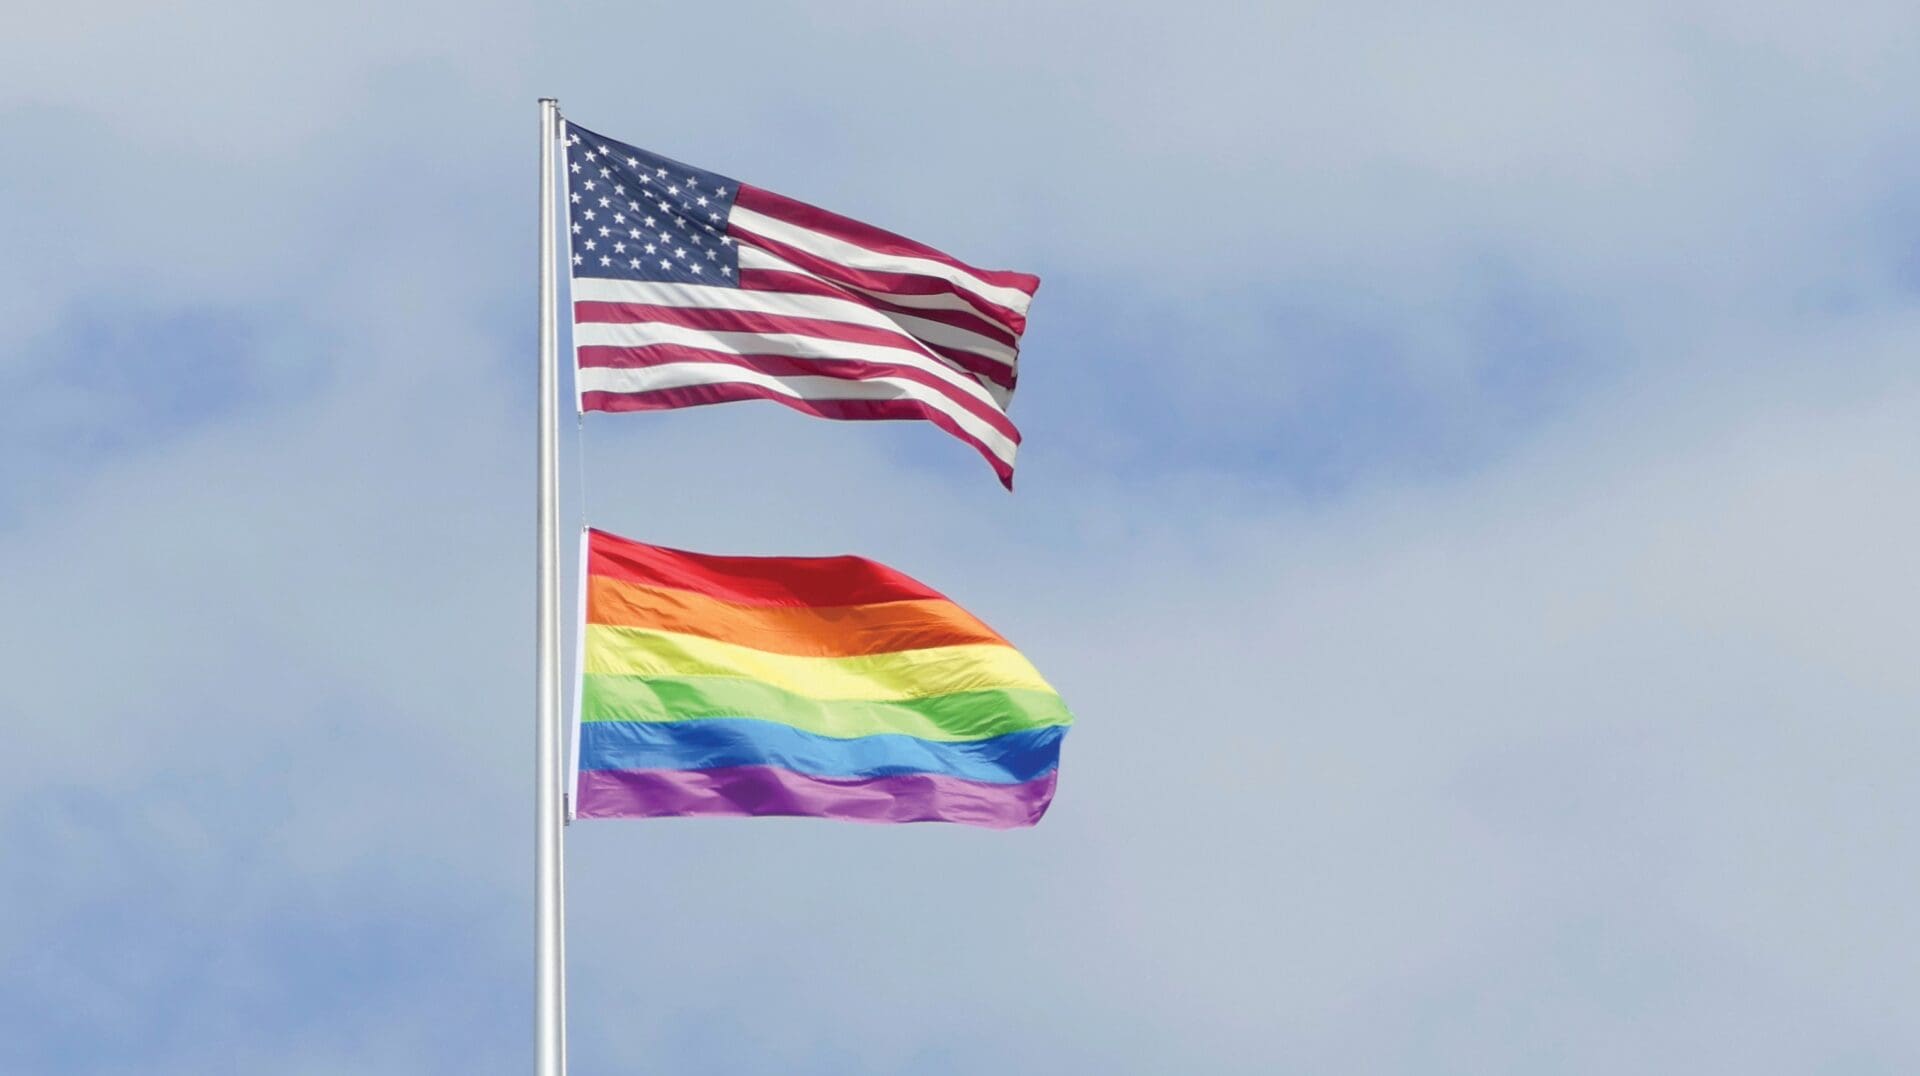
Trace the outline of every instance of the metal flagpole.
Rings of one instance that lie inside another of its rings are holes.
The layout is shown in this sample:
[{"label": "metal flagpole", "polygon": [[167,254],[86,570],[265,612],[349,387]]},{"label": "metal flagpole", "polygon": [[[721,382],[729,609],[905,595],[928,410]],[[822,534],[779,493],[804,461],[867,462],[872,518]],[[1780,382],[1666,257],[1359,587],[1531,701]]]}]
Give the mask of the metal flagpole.
[{"label": "metal flagpole", "polygon": [[555,180],[559,134],[557,100],[543,97],[540,103],[539,333],[537,678],[536,683],[536,988],[535,1050],[536,1076],[565,1076],[564,906],[561,720],[559,669],[560,631],[559,589],[558,436],[557,432],[558,374]]}]

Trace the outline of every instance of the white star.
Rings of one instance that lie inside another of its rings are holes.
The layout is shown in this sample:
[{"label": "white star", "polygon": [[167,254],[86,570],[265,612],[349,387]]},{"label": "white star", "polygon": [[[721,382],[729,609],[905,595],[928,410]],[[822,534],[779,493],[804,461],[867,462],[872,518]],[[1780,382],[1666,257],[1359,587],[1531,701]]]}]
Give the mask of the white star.
[{"label": "white star", "polygon": [[624,242],[616,242],[613,248],[616,253],[625,253],[626,245]]},{"label": "white star", "polygon": [[577,174],[581,172],[581,165],[578,161],[570,163],[570,173]]},{"label": "white star", "polygon": [[623,213],[615,213],[614,219],[616,223],[624,223],[626,218]]},{"label": "white star", "polygon": [[611,199],[603,197],[599,199],[600,207],[605,208],[611,206]]},{"label": "white star", "polygon": [[646,227],[650,228],[654,227],[656,223],[656,219],[650,215],[644,218],[643,223]]},{"label": "white star", "polygon": [[567,145],[576,145],[580,142],[579,135],[569,133],[567,140]]},{"label": "white star", "polygon": [[730,236],[724,236],[719,240],[723,246],[729,246],[734,242]]},{"label": "white star", "polygon": [[715,190],[715,197],[722,198],[726,197],[726,190],[723,186]]},{"label": "white star", "polygon": [[679,191],[678,186],[669,186],[666,193],[670,196],[677,196]]},{"label": "white star", "polygon": [[615,194],[624,196],[625,192],[623,185],[616,185],[614,188]]},{"label": "white star", "polygon": [[610,169],[602,168],[599,171],[601,178],[609,178],[611,174]]},{"label": "white star", "polygon": [[695,204],[700,207],[705,207],[709,204],[708,199],[703,196],[696,199]]},{"label": "white star", "polygon": [[693,263],[690,267],[691,272],[697,275],[701,273],[703,268],[699,263]]},{"label": "white star", "polygon": [[686,222],[684,217],[675,217],[675,226],[682,228],[686,228]]},{"label": "white star", "polygon": [[583,185],[583,189],[590,190],[594,189],[596,185],[593,180],[587,180]]},{"label": "white star", "polygon": [[667,170],[663,167],[656,169],[656,175],[661,178],[665,178],[667,175]]},{"label": "white star", "polygon": [[664,258],[659,262],[661,269],[671,269],[671,263]]},{"label": "white star", "polygon": [[708,260],[716,260],[718,252],[714,250],[710,249],[705,252]]},{"label": "white star", "polygon": [[629,156],[626,160],[628,167],[637,167],[639,163],[636,158]]},{"label": "white star", "polygon": [[583,256],[579,254],[574,254],[572,257],[572,263],[577,266],[582,264],[584,260]]},{"label": "white star", "polygon": [[629,267],[633,269],[638,269],[640,266],[640,261],[636,258],[629,259]]},{"label": "white star", "polygon": [[610,233],[610,228],[603,226],[598,229],[599,236],[604,237],[608,236]]},{"label": "white star", "polygon": [[589,149],[585,154],[585,159],[589,161],[594,160],[596,156],[593,150]]},{"label": "white star", "polygon": [[610,266],[612,263],[611,257],[603,255],[600,259],[600,264],[604,267]]},{"label": "white star", "polygon": [[723,276],[731,276],[732,272],[731,268],[726,266],[722,266],[720,271]]},{"label": "white star", "polygon": [[610,155],[610,150],[604,145],[602,145],[597,148],[601,154],[606,154]]},{"label": "white star", "polygon": [[631,228],[629,231],[629,238],[637,239],[641,238],[642,234],[638,228]]},{"label": "white star", "polygon": [[587,239],[584,244],[584,248],[588,250],[595,249],[595,241],[592,239]]},{"label": "white star", "polygon": [[697,246],[702,245],[703,241],[699,235],[696,233],[691,236],[693,243]]},{"label": "white star", "polygon": [[685,259],[686,253],[684,248],[676,248],[674,252],[674,256],[683,260]]},{"label": "white star", "polygon": [[707,219],[711,222],[717,222],[720,218],[718,212],[710,212]]},{"label": "white star", "polygon": [[580,234],[584,228],[578,222],[571,224],[571,232],[574,234]]},{"label": "white star", "polygon": [[643,173],[638,176],[639,181],[643,184],[651,183],[651,177]]},{"label": "white star", "polygon": [[659,237],[662,242],[670,242],[672,237],[670,233],[665,231],[659,232]]},{"label": "white star", "polygon": [[583,211],[582,215],[585,220],[593,220],[595,215],[593,209],[588,209]]},{"label": "white star", "polygon": [[582,197],[578,192],[570,194],[570,201],[575,204],[580,203]]},{"label": "white star", "polygon": [[628,211],[638,212],[641,208],[639,203],[635,201],[629,201],[627,205]]},{"label": "white star", "polygon": [[656,245],[652,243],[647,243],[644,248],[644,252],[649,255],[652,255],[657,253]]}]

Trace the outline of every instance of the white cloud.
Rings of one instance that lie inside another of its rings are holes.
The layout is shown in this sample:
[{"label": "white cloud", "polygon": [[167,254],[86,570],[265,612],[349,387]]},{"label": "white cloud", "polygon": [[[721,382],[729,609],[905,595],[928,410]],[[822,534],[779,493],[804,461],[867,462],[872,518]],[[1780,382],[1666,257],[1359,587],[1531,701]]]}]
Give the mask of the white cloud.
[{"label": "white cloud", "polygon": [[[0,828],[26,868],[0,883],[0,1039],[21,1071],[414,1071],[513,1068],[525,1046],[530,434],[526,345],[530,96],[548,80],[588,122],[964,249],[1048,270],[1057,323],[1030,356],[1027,471],[1009,499],[968,453],[926,429],[854,429],[755,407],[595,422],[587,436],[596,523],[695,548],[878,555],[949,590],[1022,643],[1079,709],[1056,815],[1030,834],[789,824],[585,825],[574,831],[575,1027],[578,1063],[821,1071],[1578,1071],[1912,1067],[1911,867],[1913,663],[1916,333],[1889,240],[1867,243],[1912,155],[1888,74],[1911,30],[1906,14],[1806,21],[1767,11],[1609,12],[1564,24],[1526,10],[1433,16],[1299,9],[1232,20],[1071,7],[945,13],[881,6],[836,23],[771,7],[718,37],[709,11],[648,27],[642,68],[581,63],[583,43],[515,11],[405,9],[368,24],[315,13],[74,16],[8,37],[0,123],[75,154],[57,183],[13,159],[0,172],[34,260],[6,264],[5,370],[40,369],[45,325],[106,295],[140,296],[142,309],[285,313],[250,359],[291,366],[259,403],[101,460],[36,462],[35,502],[0,535],[0,713],[10,718]],[[1515,361],[1494,295],[1510,286],[1579,356],[1536,397],[1486,379]],[[1263,426],[1399,445],[1308,498]],[[1152,440],[1233,447],[1131,469]],[[1447,467],[1421,464],[1480,426],[1489,442]],[[1318,342],[1273,310],[1331,324]],[[1216,415],[1195,384],[1242,396]],[[1148,348],[1171,322],[1187,352]]]}]

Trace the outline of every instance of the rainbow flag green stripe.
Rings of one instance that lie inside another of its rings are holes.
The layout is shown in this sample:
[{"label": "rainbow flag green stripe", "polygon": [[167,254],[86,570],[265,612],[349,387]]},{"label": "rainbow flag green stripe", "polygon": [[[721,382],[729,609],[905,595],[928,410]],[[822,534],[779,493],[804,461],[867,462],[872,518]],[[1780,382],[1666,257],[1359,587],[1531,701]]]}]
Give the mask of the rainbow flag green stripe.
[{"label": "rainbow flag green stripe", "polygon": [[842,738],[893,733],[940,741],[976,740],[1031,728],[1069,725],[1073,719],[1057,693],[1023,689],[991,689],[896,701],[820,700],[751,679],[710,676],[637,676],[587,675],[581,693],[581,722],[630,721],[669,722],[721,717],[748,717],[770,720],[824,736]]},{"label": "rainbow flag green stripe", "polygon": [[945,821],[996,827],[1031,825],[1045,813],[1055,788],[1060,743],[1073,718],[1051,686],[1005,640],[935,591],[880,564],[859,558],[722,557],[665,549],[590,530],[587,545],[576,803],[579,817],[789,814],[883,822]]}]

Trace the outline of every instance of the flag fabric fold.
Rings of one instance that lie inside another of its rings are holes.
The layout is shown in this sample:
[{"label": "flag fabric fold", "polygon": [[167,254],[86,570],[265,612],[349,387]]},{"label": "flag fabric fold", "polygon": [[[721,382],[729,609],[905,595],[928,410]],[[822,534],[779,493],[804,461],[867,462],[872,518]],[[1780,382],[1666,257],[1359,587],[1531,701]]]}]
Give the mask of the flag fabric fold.
[{"label": "flag fabric fold", "polygon": [[876,562],[855,557],[728,557],[691,553],[638,543],[595,530],[587,533],[579,704],[575,728],[577,817],[615,817],[799,815],[876,822],[946,821],[999,828],[1033,825],[1047,809],[1054,791],[1061,742],[1072,718],[1060,698],[1026,659],[993,630],[932,589]]},{"label": "flag fabric fold", "polygon": [[1038,278],[1025,273],[980,269],[905,237],[633,147],[567,123],[565,152],[578,402],[582,411],[659,410],[746,399],[770,400],[816,416],[848,420],[918,419],[930,422],[979,450],[1009,489],[1020,435],[1006,414],[1015,387],[1020,343]]}]

